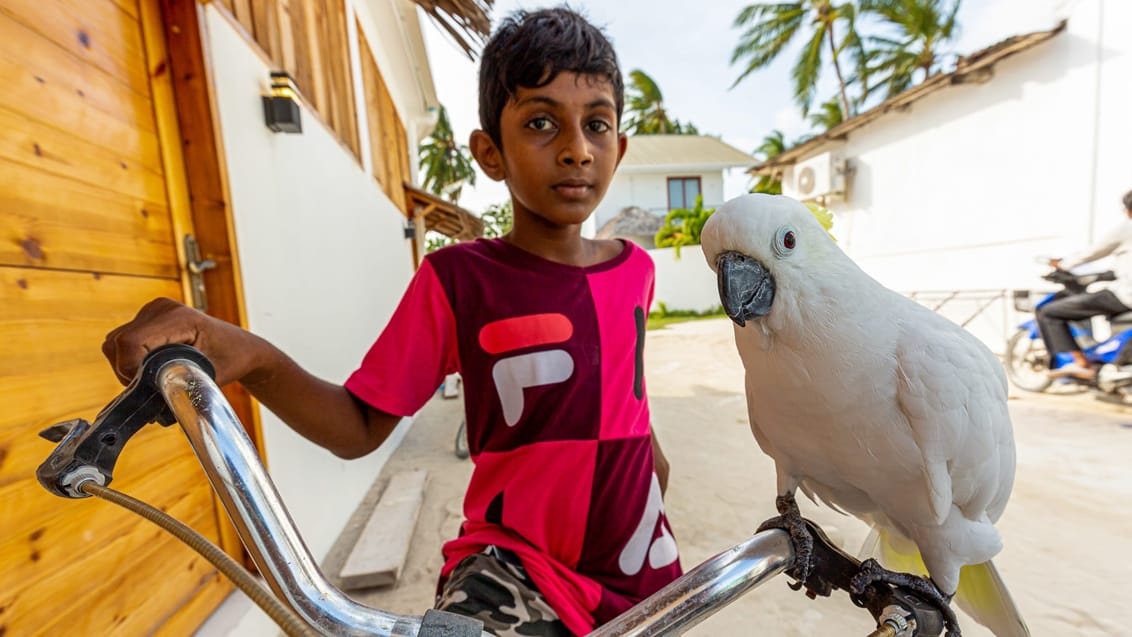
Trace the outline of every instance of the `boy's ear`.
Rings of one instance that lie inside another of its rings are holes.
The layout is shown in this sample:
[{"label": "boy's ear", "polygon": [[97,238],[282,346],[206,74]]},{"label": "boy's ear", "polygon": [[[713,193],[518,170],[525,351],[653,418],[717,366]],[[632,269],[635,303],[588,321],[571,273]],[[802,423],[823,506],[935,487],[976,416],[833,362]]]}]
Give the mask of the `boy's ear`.
[{"label": "boy's ear", "polygon": [[616,166],[618,166],[623,158],[627,150],[627,137],[624,133],[620,133],[618,138],[618,142],[619,148],[617,161]]},{"label": "boy's ear", "polygon": [[469,141],[469,148],[477,162],[485,174],[494,181],[502,181],[505,176],[501,152],[491,138],[485,131],[478,129],[472,132]]}]

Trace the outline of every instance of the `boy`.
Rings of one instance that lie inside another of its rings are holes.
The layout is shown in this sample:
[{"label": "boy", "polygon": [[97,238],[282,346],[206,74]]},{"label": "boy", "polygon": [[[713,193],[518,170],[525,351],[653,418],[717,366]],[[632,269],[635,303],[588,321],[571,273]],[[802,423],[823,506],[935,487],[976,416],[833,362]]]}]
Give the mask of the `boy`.
[{"label": "boy", "polygon": [[128,381],[146,350],[171,341],[193,344],[213,359],[220,383],[237,380],[297,432],[343,457],[359,457],[376,449],[402,418],[423,407],[447,373],[462,371],[469,447],[476,467],[467,490],[460,536],[446,544],[436,607],[481,619],[497,635],[564,635],[588,633],[680,575],[678,555],[661,501],[668,468],[651,435],[643,374],[644,325],[652,295],[653,265],[645,252],[629,242],[583,240],[579,229],[603,197],[628,143],[619,130],[624,88],[613,49],[601,32],[572,11],[562,8],[513,15],[503,22],[483,51],[480,79],[481,129],[471,134],[470,147],[481,168],[492,179],[506,181],[512,198],[515,224],[506,237],[456,245],[427,256],[385,330],[343,387],[318,380],[259,337],[164,299],[152,302],[131,322],[108,335],[104,350],[122,381]]}]

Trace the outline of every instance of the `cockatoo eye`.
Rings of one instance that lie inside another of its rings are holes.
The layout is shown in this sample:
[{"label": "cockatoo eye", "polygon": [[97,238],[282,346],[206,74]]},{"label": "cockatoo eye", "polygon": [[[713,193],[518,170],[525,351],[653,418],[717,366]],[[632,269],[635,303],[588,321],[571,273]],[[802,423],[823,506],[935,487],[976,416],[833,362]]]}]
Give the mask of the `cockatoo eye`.
[{"label": "cockatoo eye", "polygon": [[787,257],[792,253],[796,246],[797,240],[795,231],[790,226],[783,226],[777,230],[773,247],[777,256],[782,257]]}]

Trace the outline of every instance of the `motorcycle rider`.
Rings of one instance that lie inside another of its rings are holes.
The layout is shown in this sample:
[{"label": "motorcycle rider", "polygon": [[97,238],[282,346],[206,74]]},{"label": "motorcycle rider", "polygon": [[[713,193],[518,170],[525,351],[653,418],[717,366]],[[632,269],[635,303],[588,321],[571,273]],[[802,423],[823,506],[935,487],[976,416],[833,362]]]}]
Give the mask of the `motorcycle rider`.
[{"label": "motorcycle rider", "polygon": [[1083,380],[1094,380],[1098,370],[1091,365],[1070,332],[1069,323],[1099,315],[1111,316],[1132,311],[1132,190],[1122,197],[1126,218],[1086,250],[1070,257],[1050,259],[1049,266],[1069,270],[1111,255],[1115,257],[1114,272],[1117,278],[1104,288],[1070,296],[1053,301],[1039,308],[1036,315],[1040,333],[1050,354],[1051,367],[1058,353],[1068,353],[1074,361],[1049,371],[1050,377],[1071,377]]}]

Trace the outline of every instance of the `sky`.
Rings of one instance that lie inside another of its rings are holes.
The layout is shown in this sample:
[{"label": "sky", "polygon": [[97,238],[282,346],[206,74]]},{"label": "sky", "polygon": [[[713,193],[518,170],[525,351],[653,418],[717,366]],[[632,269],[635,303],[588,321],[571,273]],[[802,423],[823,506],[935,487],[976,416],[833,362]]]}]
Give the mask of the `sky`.
[{"label": "sky", "polygon": [[[615,47],[624,75],[639,68],[654,79],[662,92],[669,117],[694,123],[702,134],[715,135],[744,152],[752,153],[770,131],[781,128],[789,141],[811,131],[793,100],[789,72],[797,57],[796,49],[787,51],[768,68],[753,73],[732,89],[740,67],[730,65],[730,56],[741,32],[731,26],[736,15],[753,0],[701,0],[691,3],[684,0],[573,0],[568,4],[606,32]],[[1010,36],[1052,27],[1071,0],[964,0],[958,16],[961,32],[953,50],[967,54]],[[456,137],[464,143],[478,124],[477,63],[469,60],[452,40],[422,13],[421,22],[439,101],[447,108]],[[479,173],[474,187],[464,187],[459,205],[477,214],[488,206],[506,201],[507,188]],[[536,9],[560,3],[529,0],[496,0],[492,13],[493,24],[516,9]],[[730,198],[745,193],[749,178],[738,168],[725,175],[724,196]],[[823,77],[815,104],[833,95],[835,84],[832,74]]]}]

